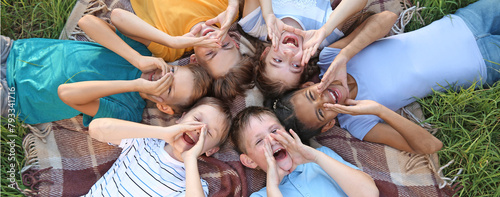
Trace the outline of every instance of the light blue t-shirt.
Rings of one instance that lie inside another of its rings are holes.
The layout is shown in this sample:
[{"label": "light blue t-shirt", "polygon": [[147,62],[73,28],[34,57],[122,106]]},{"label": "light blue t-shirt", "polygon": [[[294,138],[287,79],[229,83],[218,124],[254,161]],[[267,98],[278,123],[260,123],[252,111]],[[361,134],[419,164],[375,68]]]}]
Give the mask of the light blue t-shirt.
[{"label": "light blue t-shirt", "polygon": [[[347,196],[341,188],[320,166],[315,163],[305,163],[307,164],[300,165],[291,173],[285,176],[278,186],[283,196],[290,197],[295,197],[293,196],[301,197],[332,196]],[[327,147],[321,147],[316,149],[326,154],[336,160],[352,168],[357,169],[357,167],[345,161],[335,152]],[[250,197],[267,196],[266,187],[250,195],[252,196]]]},{"label": "light blue t-shirt", "polygon": [[[321,28],[326,22],[333,11],[329,0],[273,0],[272,3],[273,12],[278,19],[282,19],[288,17],[297,21],[304,30],[316,30]],[[267,27],[263,18],[261,8],[259,7],[243,18],[238,23],[246,33],[263,41],[267,41]],[[336,29],[329,35],[325,38],[319,47],[319,49],[330,45],[344,35],[340,30]]]},{"label": "light blue t-shirt", "polygon": [[[455,15],[450,15],[418,30],[382,39],[368,46],[352,58],[347,64],[347,73],[353,76],[358,86],[358,92],[355,100],[373,100],[385,106],[394,111],[413,102],[418,98],[422,98],[432,93],[432,89],[439,91],[452,87],[469,87],[474,80],[486,79],[487,75],[486,65],[473,35],[463,20]],[[378,123],[383,120],[374,115],[363,115],[353,116],[345,114],[339,114],[338,119],[341,127],[347,130],[356,138],[361,139]],[[319,65],[323,74],[340,51],[340,49],[326,47],[320,54]]]},{"label": "light blue t-shirt", "polygon": [[[96,43],[65,40],[34,38],[30,39],[15,40],[7,60],[7,81],[10,88],[15,88],[15,113],[19,115],[19,120],[29,124],[34,124],[55,121],[70,118],[81,113],[62,102],[58,96],[57,90],[60,84],[94,80],[132,80],[140,77],[141,71],[136,68],[124,59],[115,53]],[[100,99],[99,109],[95,117],[110,117],[138,122],[142,121],[142,113],[146,104],[137,91],[108,96]],[[126,43],[143,55],[150,56],[149,50],[142,44],[119,34]],[[84,114],[84,124],[88,125],[93,118]]]}]

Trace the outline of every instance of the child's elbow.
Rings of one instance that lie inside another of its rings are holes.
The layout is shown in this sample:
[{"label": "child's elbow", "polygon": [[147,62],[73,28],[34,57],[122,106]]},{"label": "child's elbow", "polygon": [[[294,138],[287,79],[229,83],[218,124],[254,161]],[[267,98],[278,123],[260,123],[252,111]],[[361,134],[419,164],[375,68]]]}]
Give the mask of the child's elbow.
[{"label": "child's elbow", "polygon": [[92,25],[92,21],[95,16],[91,15],[84,15],[78,22],[78,26],[83,30],[85,31],[86,28]]},{"label": "child's elbow", "polygon": [[415,152],[419,154],[432,154],[438,151],[443,147],[443,143],[438,139],[434,137],[431,139],[429,139],[423,142],[421,147],[420,150],[416,151]]},{"label": "child's elbow", "polygon": [[126,16],[126,13],[124,12],[128,12],[127,11],[120,9],[113,9],[110,16],[110,19],[113,24],[119,23],[125,20]]},{"label": "child's elbow", "polygon": [[70,94],[71,89],[67,84],[63,84],[58,87],[58,95],[61,100],[62,101],[68,105],[72,106],[69,98],[71,93]]},{"label": "child's elbow", "polygon": [[88,130],[90,136],[95,139],[102,142],[107,142],[106,139],[106,134],[105,132],[110,130],[113,125],[114,124],[110,124],[109,121],[106,120],[106,118],[99,118],[92,120],[91,123],[90,122]]}]

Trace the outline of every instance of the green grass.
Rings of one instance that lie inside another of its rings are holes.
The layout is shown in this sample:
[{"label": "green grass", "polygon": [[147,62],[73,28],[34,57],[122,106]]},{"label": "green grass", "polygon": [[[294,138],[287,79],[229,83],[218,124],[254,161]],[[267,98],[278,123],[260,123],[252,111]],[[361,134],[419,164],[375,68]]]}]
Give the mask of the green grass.
[{"label": "green grass", "polygon": [[18,121],[14,119],[3,119],[2,117],[1,136],[1,196],[23,196],[16,188],[16,184],[21,189],[26,189],[27,187],[22,184],[21,178],[19,173],[24,165],[25,159],[22,143],[23,137],[27,134],[27,129],[22,127]]},{"label": "green grass", "polygon": [[457,180],[463,188],[457,192],[457,196],[500,196],[500,107],[500,83],[497,82],[496,85],[488,89],[481,89],[475,90],[472,88],[462,90],[458,92],[450,90],[444,93],[440,92],[436,92],[431,96],[419,101],[422,107],[428,122],[440,129],[435,136],[442,141],[444,145],[443,149],[438,154],[442,165],[454,160],[452,164],[443,170],[445,176],[452,178],[457,174],[460,169],[463,169]]},{"label": "green grass", "polygon": [[[474,90],[468,89],[457,92],[449,91],[445,93],[437,92],[433,95],[419,101],[429,122],[439,129],[436,135],[444,143],[444,147],[438,154],[442,165],[454,160],[452,164],[443,170],[445,176],[453,177],[458,173],[459,169],[463,169],[457,180],[463,188],[457,192],[457,196],[500,196],[500,107],[500,82],[491,88]],[[66,20],[76,0],[2,0],[1,15],[1,34],[15,39],[36,37],[51,38],[58,38]],[[23,196],[17,190],[9,188],[10,164],[12,163],[16,172],[20,171],[25,162],[21,144],[23,138],[27,131],[16,121],[14,125],[15,129],[12,134],[7,126],[8,120],[3,120],[1,128],[2,145],[1,172],[2,179],[1,196]],[[411,0],[415,2],[420,2],[420,7],[428,7],[421,12],[426,25],[435,20],[439,19],[446,14],[450,13],[475,1],[476,0]],[[406,26],[406,31],[411,31],[423,27],[418,22],[412,21]],[[22,185],[20,175],[14,172],[16,181],[22,189],[27,188]],[[9,142],[12,138],[15,142],[15,147],[12,153]],[[10,154],[15,155],[15,159],[9,160]]]},{"label": "green grass", "polygon": [[2,0],[1,13],[1,34],[15,39],[26,38],[53,38],[57,39],[72,9],[76,2],[76,0]]}]

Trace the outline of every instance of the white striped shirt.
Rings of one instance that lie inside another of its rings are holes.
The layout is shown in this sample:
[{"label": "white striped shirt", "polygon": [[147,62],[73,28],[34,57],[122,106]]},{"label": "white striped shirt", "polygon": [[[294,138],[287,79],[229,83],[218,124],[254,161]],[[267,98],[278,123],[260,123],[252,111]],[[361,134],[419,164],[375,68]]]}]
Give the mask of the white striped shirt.
[{"label": "white striped shirt", "polygon": [[[137,139],[123,139],[120,145],[123,149],[119,157],[105,175],[98,180],[92,187],[86,196],[179,196],[185,196],[186,188],[185,164],[174,159],[164,150],[166,144],[163,140],[148,138],[139,138]],[[205,195],[208,195],[208,183],[201,178],[202,185]]]}]

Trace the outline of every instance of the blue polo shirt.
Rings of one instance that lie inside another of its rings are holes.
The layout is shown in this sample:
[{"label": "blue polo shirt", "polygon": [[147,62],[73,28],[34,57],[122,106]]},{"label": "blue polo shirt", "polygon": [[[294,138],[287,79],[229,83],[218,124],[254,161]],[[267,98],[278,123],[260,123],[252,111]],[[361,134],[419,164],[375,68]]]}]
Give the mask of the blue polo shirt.
[{"label": "blue polo shirt", "polygon": [[[306,197],[329,196],[347,196],[341,188],[320,166],[315,163],[306,163],[298,166],[294,171],[283,178],[279,185],[279,188],[283,196],[290,197]],[[359,169],[357,167],[345,161],[336,153],[332,150],[326,147],[321,147],[316,149],[326,154],[336,160],[346,165],[355,169]],[[252,197],[263,196],[267,196],[266,187],[254,193],[253,192]]]}]

